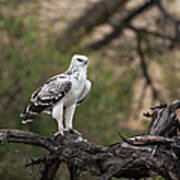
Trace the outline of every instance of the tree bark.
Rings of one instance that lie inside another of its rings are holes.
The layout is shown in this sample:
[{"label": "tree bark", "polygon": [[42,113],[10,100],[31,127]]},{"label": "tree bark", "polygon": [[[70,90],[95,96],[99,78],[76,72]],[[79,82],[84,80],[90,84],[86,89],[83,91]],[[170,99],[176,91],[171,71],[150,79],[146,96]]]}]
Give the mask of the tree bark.
[{"label": "tree bark", "polygon": [[75,180],[79,179],[79,174],[84,171],[86,171],[100,178],[100,180],[109,180],[113,177],[119,178],[121,177],[139,179],[137,178],[153,177],[159,175],[163,176],[166,180],[176,180],[180,179],[180,137],[178,134],[180,127],[179,121],[175,113],[176,109],[180,108],[180,101],[175,101],[170,106],[162,105],[151,108],[153,112],[144,114],[147,117],[151,118],[151,122],[145,133],[126,139],[120,135],[122,137],[122,141],[108,146],[103,146],[95,145],[82,139],[79,135],[73,132],[65,132],[65,136],[59,136],[53,139],[30,132],[12,129],[0,129],[0,142],[29,144],[42,147],[48,150],[48,153],[36,159],[32,159],[32,162],[26,164],[26,167],[41,164],[39,172],[37,176],[37,180],[53,180],[61,163],[65,163],[69,168],[71,180]]}]

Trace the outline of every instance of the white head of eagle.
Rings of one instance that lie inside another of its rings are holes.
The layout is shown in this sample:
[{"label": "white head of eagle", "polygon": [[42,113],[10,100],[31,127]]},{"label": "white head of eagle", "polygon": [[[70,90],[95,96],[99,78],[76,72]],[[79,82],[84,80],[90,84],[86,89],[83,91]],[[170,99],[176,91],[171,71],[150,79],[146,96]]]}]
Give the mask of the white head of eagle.
[{"label": "white head of eagle", "polygon": [[[88,57],[81,55],[74,55],[72,58],[71,63],[69,67],[65,72],[52,77],[49,79],[39,88],[31,95],[30,101],[21,115],[23,119],[22,123],[25,124],[29,122],[32,122],[35,117],[42,112],[44,112],[52,115],[53,118],[57,120],[58,124],[58,130],[56,134],[62,134],[66,130],[74,129],[73,128],[72,122],[75,110],[78,104],[83,101],[89,92],[91,88],[91,82],[87,78]],[[65,114],[63,117],[63,112]],[[65,119],[62,118],[65,117]]]},{"label": "white head of eagle", "polygon": [[88,62],[88,57],[80,55],[75,55],[72,57],[71,66],[74,67],[78,67],[87,68]]}]

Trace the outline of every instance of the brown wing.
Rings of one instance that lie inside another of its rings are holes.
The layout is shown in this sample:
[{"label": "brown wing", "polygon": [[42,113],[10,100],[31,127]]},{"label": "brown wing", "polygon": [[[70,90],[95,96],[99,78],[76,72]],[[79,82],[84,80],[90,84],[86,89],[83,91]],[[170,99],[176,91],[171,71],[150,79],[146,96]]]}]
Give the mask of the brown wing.
[{"label": "brown wing", "polygon": [[47,81],[44,85],[33,93],[31,97],[30,102],[26,107],[24,111],[21,115],[21,118],[22,116],[24,120],[33,118],[44,110],[54,105],[68,93],[72,86],[72,83],[64,78],[62,78],[57,76],[56,78],[52,78]]}]

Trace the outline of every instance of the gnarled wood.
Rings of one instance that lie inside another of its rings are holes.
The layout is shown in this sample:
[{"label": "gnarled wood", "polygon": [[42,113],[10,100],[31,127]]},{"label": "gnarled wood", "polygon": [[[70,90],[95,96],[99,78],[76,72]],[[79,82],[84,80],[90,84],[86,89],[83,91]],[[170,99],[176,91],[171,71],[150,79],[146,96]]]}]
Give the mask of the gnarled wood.
[{"label": "gnarled wood", "polygon": [[136,136],[126,139],[122,137],[123,141],[107,146],[101,146],[92,144],[84,140],[77,134],[73,132],[66,132],[64,136],[59,136],[53,139],[49,138],[33,133],[25,131],[2,129],[0,131],[0,142],[9,142],[30,144],[35,146],[39,146],[47,149],[49,153],[27,164],[26,167],[38,164],[41,164],[39,172],[37,176],[37,180],[53,180],[58,169],[61,163],[66,163],[69,168],[71,180],[78,179],[80,172],[87,171],[93,175],[99,176],[101,180],[108,180],[114,177],[136,178],[135,179],[146,177],[152,177],[158,175],[162,175],[165,179],[176,180],[180,179],[180,137],[177,133],[180,125],[175,113],[176,109],[180,108],[180,101],[176,101],[169,106],[163,105],[152,108],[153,113],[144,114],[152,119],[151,123],[144,134]]}]

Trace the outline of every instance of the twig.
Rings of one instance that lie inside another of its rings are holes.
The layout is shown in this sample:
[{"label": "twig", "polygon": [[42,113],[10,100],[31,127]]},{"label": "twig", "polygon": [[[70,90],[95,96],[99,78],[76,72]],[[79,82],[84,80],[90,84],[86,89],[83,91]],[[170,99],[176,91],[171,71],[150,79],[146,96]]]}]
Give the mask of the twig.
[{"label": "twig", "polygon": [[146,10],[151,8],[155,4],[156,0],[150,0],[145,3],[137,8],[136,8],[131,12],[124,18],[119,20],[117,25],[115,25],[113,26],[113,30],[110,34],[106,35],[103,39],[89,45],[86,48],[94,50],[97,50],[101,48],[109,43],[121,34],[125,27],[127,27],[128,24],[130,24],[130,22],[140,14],[142,13]]},{"label": "twig", "polygon": [[160,95],[159,91],[155,88],[152,80],[148,72],[148,67],[145,60],[145,56],[142,49],[142,40],[141,33],[135,29],[132,30],[136,30],[135,31],[137,35],[137,52],[140,58],[140,64],[144,77],[146,80],[146,84],[151,87],[152,93],[153,93],[153,97],[154,99],[158,99],[161,103],[164,102],[164,101]]},{"label": "twig", "polygon": [[157,6],[164,16],[166,18],[172,22],[174,23],[174,30],[175,32],[174,43],[179,43],[180,41],[180,20],[175,18],[175,17],[170,14],[164,7],[161,0],[157,0]]},{"label": "twig", "polygon": [[170,15],[167,11],[163,6],[162,4],[162,0],[157,0],[156,3],[158,7],[165,17],[167,18],[171,21],[176,24],[180,24],[180,20],[176,19],[174,16]]},{"label": "twig", "polygon": [[[159,32],[155,31],[151,31],[147,29],[143,28],[139,28],[132,25],[133,24],[128,24],[127,27],[128,28],[134,31],[139,32],[143,34],[145,34],[157,37],[161,39],[164,39],[164,35]],[[175,41],[175,38],[172,37],[168,35],[166,35],[166,38],[171,41]]]}]

